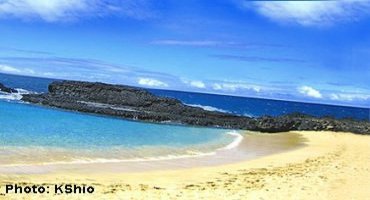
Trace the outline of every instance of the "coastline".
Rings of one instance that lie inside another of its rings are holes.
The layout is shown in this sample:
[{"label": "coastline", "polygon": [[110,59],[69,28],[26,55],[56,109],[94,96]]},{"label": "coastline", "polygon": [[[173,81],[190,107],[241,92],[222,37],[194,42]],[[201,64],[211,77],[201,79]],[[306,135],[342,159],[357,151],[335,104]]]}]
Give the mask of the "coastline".
[{"label": "coastline", "polygon": [[[305,139],[305,146],[298,148],[245,161],[217,166],[209,166],[187,169],[126,173],[110,172],[108,168],[97,173],[64,171],[42,174],[36,174],[0,175],[0,186],[10,182],[17,182],[37,184],[74,183],[82,183],[96,186],[96,193],[87,195],[76,195],[68,196],[69,199],[80,199],[103,198],[115,199],[119,198],[150,199],[223,199],[227,198],[272,199],[365,199],[369,196],[370,160],[370,137],[348,133],[320,132],[305,131],[307,132],[294,132]],[[29,195],[7,194],[11,198],[29,198]],[[42,199],[52,197],[45,194],[33,196]]]},{"label": "coastline", "polygon": [[[297,134],[293,133],[270,134],[248,131],[229,131],[224,134],[233,136],[235,138],[230,143],[208,152],[207,150],[198,151],[188,150],[186,154],[174,155],[176,154],[154,157],[147,157],[127,159],[118,159],[96,158],[88,160],[58,161],[58,159],[62,159],[65,155],[58,152],[52,154],[49,149],[47,156],[42,154],[38,163],[11,164],[5,165],[0,165],[0,173],[21,174],[26,170],[28,174],[37,173],[50,173],[62,170],[69,171],[69,170],[86,172],[91,173],[99,173],[102,169],[106,169],[116,173],[129,172],[137,172],[161,170],[169,170],[184,169],[208,166],[218,166],[253,159],[272,154],[299,148],[303,146],[304,139]],[[50,158],[54,158],[55,162],[46,162]],[[39,154],[37,149],[32,154]],[[156,151],[156,147],[148,151]]]}]

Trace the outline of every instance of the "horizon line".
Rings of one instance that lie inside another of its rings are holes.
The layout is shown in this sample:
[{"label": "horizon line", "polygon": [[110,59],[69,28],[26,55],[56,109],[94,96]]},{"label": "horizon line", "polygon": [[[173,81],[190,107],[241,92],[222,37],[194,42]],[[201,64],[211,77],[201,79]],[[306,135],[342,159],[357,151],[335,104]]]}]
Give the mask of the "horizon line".
[{"label": "horizon line", "polygon": [[[369,109],[369,113],[370,111],[370,104],[367,108],[366,105],[357,105],[334,103],[333,104],[329,103],[321,102],[309,101],[292,100],[290,99],[278,98],[261,97],[257,96],[245,96],[234,94],[223,93],[211,92],[203,91],[205,92],[197,91],[192,91],[176,89],[169,89],[151,88],[149,87],[132,85],[119,83],[111,83],[107,82],[95,81],[96,84],[97,83],[113,84],[118,85],[127,86],[146,89],[153,90],[160,90],[169,91],[180,92],[193,93],[211,95],[225,96],[243,98],[249,98],[263,100],[279,101],[283,101],[295,103],[299,103],[314,104],[319,105],[332,106],[349,107],[354,108]],[[90,82],[94,82],[94,81],[79,80],[67,79],[56,78],[44,77],[28,75],[15,74],[0,72],[0,74],[7,75],[16,76],[20,76],[34,78],[49,79],[53,80],[68,81],[79,81]]]}]

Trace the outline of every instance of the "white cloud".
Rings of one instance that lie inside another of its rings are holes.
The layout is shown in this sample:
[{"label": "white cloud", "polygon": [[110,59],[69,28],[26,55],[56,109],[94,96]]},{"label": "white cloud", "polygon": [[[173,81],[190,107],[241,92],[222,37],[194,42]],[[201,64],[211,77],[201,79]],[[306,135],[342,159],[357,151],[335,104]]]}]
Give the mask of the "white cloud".
[{"label": "white cloud", "polygon": [[78,14],[78,12],[87,10],[90,6],[87,0],[52,0],[48,1],[42,0],[5,0],[0,3],[0,11],[1,15],[6,16],[10,16],[22,18],[26,18],[30,17],[37,16],[44,20],[49,22],[56,21],[65,17],[68,18]]},{"label": "white cloud", "polygon": [[213,85],[213,89],[215,90],[219,90],[232,92],[236,92],[238,90],[252,90],[256,92],[260,92],[261,91],[261,87],[256,85],[252,85],[243,83],[214,83]]},{"label": "white cloud", "polygon": [[6,65],[1,65],[0,63],[0,70],[1,72],[10,73],[21,73],[22,71],[14,67]]},{"label": "white cloud", "polygon": [[27,68],[23,70],[26,74],[35,74],[36,72],[32,69]]},{"label": "white cloud", "polygon": [[205,82],[204,84],[202,81],[190,81],[190,83],[189,84],[194,87],[199,88],[206,88]]},{"label": "white cloud", "polygon": [[322,94],[317,90],[311,87],[307,86],[303,86],[298,88],[298,92],[304,95],[305,96],[311,97],[314,98],[322,98]]},{"label": "white cloud", "polygon": [[203,89],[206,88],[206,84],[202,81],[194,80],[190,81],[186,79],[182,78],[181,79],[181,80],[183,83],[192,87],[199,88]]},{"label": "white cloud", "polygon": [[32,69],[28,68],[19,68],[12,66],[1,64],[0,65],[0,72],[8,73],[13,74],[18,74],[29,75],[33,75],[37,73]]},{"label": "white cloud", "polygon": [[347,101],[362,100],[362,101],[366,100],[370,100],[370,94],[358,94],[342,93],[333,93],[330,95],[330,99],[332,100],[343,101]]},{"label": "white cloud", "polygon": [[298,24],[306,26],[319,26],[332,24],[336,22],[357,20],[364,15],[370,14],[370,1],[364,0],[343,0],[339,1],[266,1],[249,2],[244,1],[243,5],[248,8],[252,8],[262,15],[272,20],[280,22],[298,23]]},{"label": "white cloud", "polygon": [[2,0],[0,3],[0,16],[5,17],[14,17],[28,20],[34,18],[39,18],[48,22],[52,22],[74,20],[83,17],[100,17],[106,15],[118,14],[133,18],[140,19],[147,18],[151,15],[147,9],[147,5],[145,0],[127,0],[123,2],[119,1],[93,0]]},{"label": "white cloud", "polygon": [[50,77],[55,76],[55,73],[49,72],[45,72],[41,74],[44,76]]},{"label": "white cloud", "polygon": [[138,84],[146,86],[155,87],[168,87],[168,84],[156,79],[150,78],[139,78],[138,80]]}]

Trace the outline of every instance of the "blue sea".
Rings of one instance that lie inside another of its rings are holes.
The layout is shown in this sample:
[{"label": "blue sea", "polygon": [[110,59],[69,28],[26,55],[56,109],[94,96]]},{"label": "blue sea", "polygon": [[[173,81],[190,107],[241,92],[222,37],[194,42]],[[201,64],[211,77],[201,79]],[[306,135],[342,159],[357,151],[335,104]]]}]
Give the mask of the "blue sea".
[{"label": "blue sea", "polygon": [[[359,120],[370,120],[370,109],[366,108],[342,106],[307,103],[277,100],[264,99],[256,98],[240,97],[221,95],[196,93],[190,92],[172,91],[168,90],[148,89],[148,90],[157,95],[176,98],[180,100],[184,103],[193,106],[201,107],[208,110],[214,110],[247,116],[256,117],[267,115],[272,116],[277,116],[297,112],[319,117],[325,116],[329,116],[337,118],[351,118]],[[46,92],[48,84],[56,80],[50,79],[40,78],[20,76],[1,74],[0,72],[0,81],[8,86],[15,88],[21,88],[29,91],[40,92]]]},{"label": "blue sea", "polygon": [[[238,133],[230,130],[198,127],[155,124],[124,120],[110,117],[86,114],[32,105],[19,101],[21,95],[12,95],[0,94],[0,165],[65,162],[93,162],[98,160],[115,161],[126,161],[152,159],[158,158],[163,159],[185,156],[198,156],[211,154],[218,150],[230,145],[238,138]],[[157,95],[177,98],[187,104],[205,109],[256,117],[266,115],[276,116],[295,112],[299,112],[317,116],[331,116],[337,118],[352,118],[360,120],[369,120],[369,109],[293,102],[252,98],[217,95],[175,91],[157,90],[150,89],[151,92]],[[0,74],[0,82],[10,87],[17,88],[21,93],[36,92],[46,92],[48,84],[55,80],[39,78]]]}]

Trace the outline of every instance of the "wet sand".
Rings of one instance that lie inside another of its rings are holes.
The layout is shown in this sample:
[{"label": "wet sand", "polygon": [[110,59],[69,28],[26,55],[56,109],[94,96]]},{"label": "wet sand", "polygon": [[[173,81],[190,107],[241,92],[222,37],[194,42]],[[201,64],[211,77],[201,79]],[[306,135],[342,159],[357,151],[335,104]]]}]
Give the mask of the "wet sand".
[{"label": "wet sand", "polygon": [[[304,146],[304,138],[296,133],[272,134],[260,134],[262,133],[248,131],[240,134],[241,141],[235,141],[224,149],[220,149],[209,154],[199,155],[198,154],[192,155],[191,154],[182,156],[170,158],[165,157],[161,158],[150,159],[145,161],[107,162],[104,160],[100,162],[96,162],[59,164],[49,164],[3,165],[0,164],[0,173],[13,174],[27,174],[36,173],[34,174],[51,173],[61,171],[68,171],[86,173],[98,173],[102,171],[102,169],[112,173],[135,172],[161,170],[182,169],[210,166],[215,166],[238,162],[249,160],[268,155],[290,150]],[[43,155],[46,159],[44,160],[63,160],[63,154],[57,152],[56,154],[48,153],[50,155]],[[32,157],[24,158],[27,159],[35,159],[42,160],[42,156],[38,156],[37,158]],[[6,160],[7,164],[12,160]],[[16,161],[20,159],[15,156]],[[6,162],[0,161],[1,164]]]},{"label": "wet sand", "polygon": [[[58,199],[368,199],[370,195],[370,158],[370,137],[348,133],[318,132],[293,132],[288,134],[284,133],[280,134],[262,136],[272,139],[263,141],[266,145],[273,144],[277,135],[298,135],[299,141],[305,144],[297,148],[297,143],[290,141],[289,136],[283,140],[288,145],[293,144],[294,148],[289,148],[274,154],[268,153],[261,157],[256,157],[235,163],[171,170],[136,172],[121,172],[102,166],[82,171],[62,169],[50,172],[41,172],[37,174],[13,174],[9,173],[0,175],[0,198],[9,199],[50,199],[54,196]],[[25,185],[36,184],[43,184],[48,185],[66,183],[86,184],[94,186],[96,190],[94,194],[76,195],[55,195],[51,194],[35,195],[4,194],[4,187],[5,183],[17,183]]]}]

